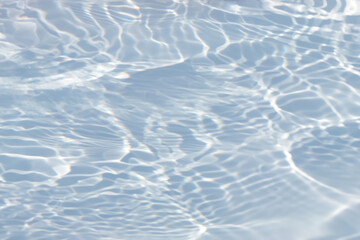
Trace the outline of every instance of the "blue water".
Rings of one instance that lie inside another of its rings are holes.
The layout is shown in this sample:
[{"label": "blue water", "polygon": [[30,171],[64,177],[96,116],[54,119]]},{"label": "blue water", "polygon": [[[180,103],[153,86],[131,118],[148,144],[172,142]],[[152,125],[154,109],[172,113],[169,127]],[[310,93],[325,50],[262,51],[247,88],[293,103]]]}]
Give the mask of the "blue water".
[{"label": "blue water", "polygon": [[0,239],[55,239],[174,240],[355,240],[360,238],[360,2],[355,0],[32,0],[0,0]]}]

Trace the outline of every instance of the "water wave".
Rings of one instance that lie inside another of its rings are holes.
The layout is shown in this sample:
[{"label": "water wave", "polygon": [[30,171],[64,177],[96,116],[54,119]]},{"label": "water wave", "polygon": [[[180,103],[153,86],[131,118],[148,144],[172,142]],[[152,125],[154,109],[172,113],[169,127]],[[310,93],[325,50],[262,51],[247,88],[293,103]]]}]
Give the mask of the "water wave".
[{"label": "water wave", "polygon": [[359,214],[359,126],[360,48],[358,42],[360,8],[358,2],[349,0],[295,1],[222,1],[208,0],[176,1],[98,0],[76,1],[31,0],[14,2],[5,0],[0,3],[0,190],[1,194],[0,219],[0,236],[5,239],[240,239],[355,239],[360,234],[356,224]]}]

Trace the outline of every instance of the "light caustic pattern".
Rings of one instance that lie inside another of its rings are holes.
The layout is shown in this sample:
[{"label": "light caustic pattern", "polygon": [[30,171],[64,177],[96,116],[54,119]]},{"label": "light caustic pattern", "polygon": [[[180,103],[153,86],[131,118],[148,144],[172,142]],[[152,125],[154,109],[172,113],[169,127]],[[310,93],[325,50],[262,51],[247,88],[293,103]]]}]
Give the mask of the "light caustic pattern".
[{"label": "light caustic pattern", "polygon": [[296,0],[292,1],[266,0],[113,1],[67,1],[43,0],[11,1],[3,0],[0,5],[0,239],[285,239],[359,239],[360,195],[360,71],[360,4],[354,0]]}]

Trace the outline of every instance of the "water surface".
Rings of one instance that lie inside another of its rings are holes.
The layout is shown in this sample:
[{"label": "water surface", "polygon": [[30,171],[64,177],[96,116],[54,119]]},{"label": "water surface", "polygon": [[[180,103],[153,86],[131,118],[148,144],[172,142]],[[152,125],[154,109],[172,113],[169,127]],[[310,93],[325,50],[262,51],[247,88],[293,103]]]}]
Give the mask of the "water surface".
[{"label": "water surface", "polygon": [[198,239],[301,240],[360,239],[359,219],[360,215],[360,3],[356,0],[206,0],[163,1],[113,0],[35,0],[19,1],[1,0],[0,8],[0,239]]}]

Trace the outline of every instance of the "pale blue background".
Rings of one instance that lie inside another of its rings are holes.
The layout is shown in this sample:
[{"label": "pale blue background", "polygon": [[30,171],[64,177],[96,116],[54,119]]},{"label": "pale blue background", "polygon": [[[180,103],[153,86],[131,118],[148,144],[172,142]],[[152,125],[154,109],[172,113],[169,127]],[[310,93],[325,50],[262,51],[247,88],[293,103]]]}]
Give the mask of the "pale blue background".
[{"label": "pale blue background", "polygon": [[356,0],[238,0],[186,0],[182,1],[100,0],[77,1],[63,0],[0,0],[0,239],[192,239],[299,240],[360,239],[360,70],[360,3]]}]

